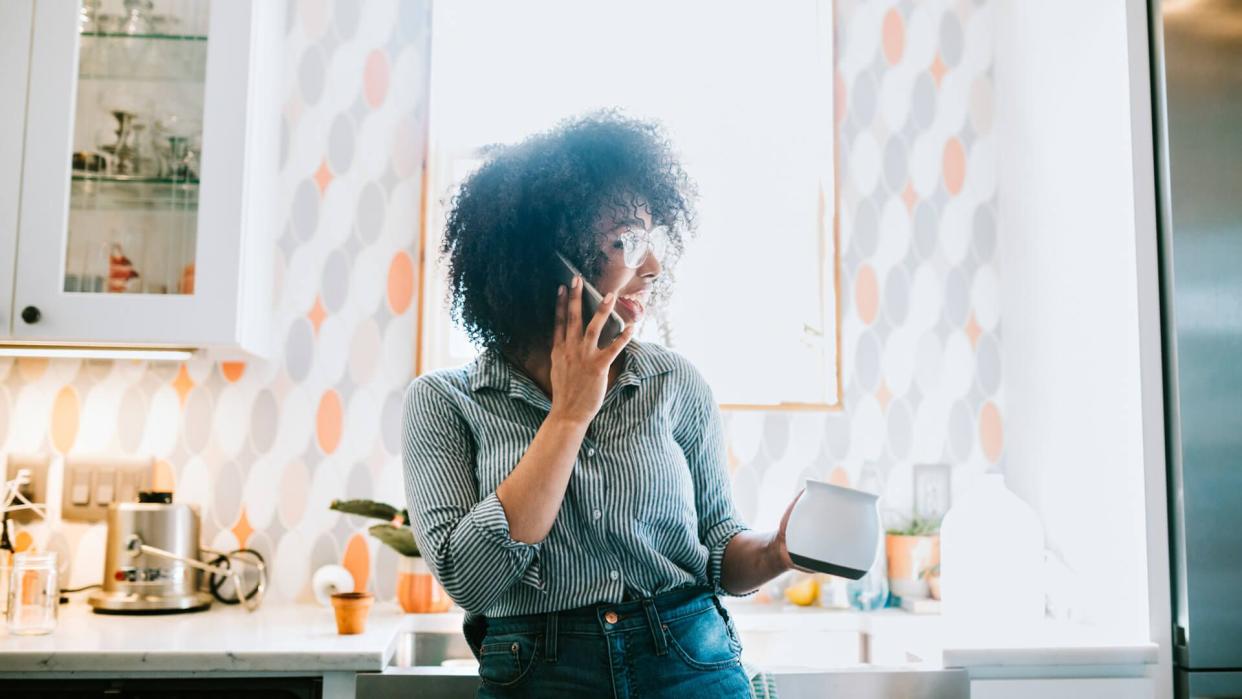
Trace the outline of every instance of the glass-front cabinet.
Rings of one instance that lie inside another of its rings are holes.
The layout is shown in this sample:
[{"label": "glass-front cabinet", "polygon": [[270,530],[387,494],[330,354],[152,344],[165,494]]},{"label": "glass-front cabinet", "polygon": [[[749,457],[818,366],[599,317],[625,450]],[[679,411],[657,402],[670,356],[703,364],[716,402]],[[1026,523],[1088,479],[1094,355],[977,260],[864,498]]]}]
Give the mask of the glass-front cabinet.
[{"label": "glass-front cabinet", "polygon": [[20,201],[12,252],[15,269],[3,343],[19,344],[186,347],[265,353],[265,317],[270,308],[270,250],[273,238],[279,140],[279,85],[284,3],[212,0],[17,0],[14,10],[28,15],[29,55],[24,92],[5,97],[26,105],[21,154]]}]

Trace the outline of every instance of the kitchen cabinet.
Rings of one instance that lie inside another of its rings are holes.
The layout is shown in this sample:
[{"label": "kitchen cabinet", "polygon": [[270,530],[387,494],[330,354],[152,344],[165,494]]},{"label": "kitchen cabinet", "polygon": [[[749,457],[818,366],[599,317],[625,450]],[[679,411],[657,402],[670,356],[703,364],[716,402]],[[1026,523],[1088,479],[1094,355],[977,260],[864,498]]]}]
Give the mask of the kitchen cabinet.
[{"label": "kitchen cabinet", "polygon": [[[282,3],[243,3],[202,0],[14,0],[5,6],[4,43],[29,37],[28,63],[8,63],[0,86],[5,104],[18,106],[0,117],[0,200],[20,201],[17,213],[0,206],[0,264],[0,305],[0,345],[179,347],[261,355],[266,353],[279,148]],[[14,183],[14,162],[20,163],[20,178]]]}]

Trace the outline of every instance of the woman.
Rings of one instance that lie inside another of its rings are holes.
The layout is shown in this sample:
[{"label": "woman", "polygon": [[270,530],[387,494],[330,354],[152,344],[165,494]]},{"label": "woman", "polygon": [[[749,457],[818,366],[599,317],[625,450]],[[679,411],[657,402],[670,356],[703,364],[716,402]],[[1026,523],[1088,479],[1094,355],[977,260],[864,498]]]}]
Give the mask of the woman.
[{"label": "woman", "polygon": [[[667,272],[692,224],[691,185],[658,127],[605,112],[561,123],[556,129],[494,152],[461,186],[451,208],[441,253],[447,261],[453,316],[483,352],[465,367],[432,372],[413,381],[406,393],[404,469],[411,524],[421,550],[450,596],[467,611],[466,635],[480,661],[481,696],[750,696],[737,636],[718,594],[746,594],[792,566],[784,541],[785,515],[777,532],[753,533],[738,518],[732,503],[719,410],[704,379],[685,358],[660,346],[631,339],[650,306],[661,303],[670,291]],[[557,283],[557,250],[569,258],[606,299],[593,318],[582,318],[582,278],[565,287]],[[614,308],[626,322],[626,330],[603,348],[597,346],[604,320]]]}]

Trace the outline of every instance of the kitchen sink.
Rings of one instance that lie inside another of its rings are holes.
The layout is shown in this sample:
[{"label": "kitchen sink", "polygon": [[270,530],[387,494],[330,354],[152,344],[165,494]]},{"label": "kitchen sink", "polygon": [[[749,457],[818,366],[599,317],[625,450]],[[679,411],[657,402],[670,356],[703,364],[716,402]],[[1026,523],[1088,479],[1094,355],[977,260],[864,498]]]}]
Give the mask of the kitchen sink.
[{"label": "kitchen sink", "polygon": [[[361,673],[357,675],[356,696],[376,699],[415,697],[430,699],[472,698],[478,686],[477,664],[459,629],[444,628],[432,630],[402,630],[396,634],[387,652],[385,668],[381,673]],[[969,695],[968,679],[964,670],[949,670],[918,667],[896,668],[859,665],[833,668],[785,667],[772,669],[780,699],[820,698],[827,696],[850,697],[854,699],[967,699]]]}]

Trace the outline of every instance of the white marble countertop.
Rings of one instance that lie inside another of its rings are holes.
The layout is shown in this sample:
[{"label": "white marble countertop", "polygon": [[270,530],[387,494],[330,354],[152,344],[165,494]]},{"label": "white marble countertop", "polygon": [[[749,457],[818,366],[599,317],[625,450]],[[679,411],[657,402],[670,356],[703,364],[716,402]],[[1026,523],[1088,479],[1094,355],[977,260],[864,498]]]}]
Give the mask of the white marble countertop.
[{"label": "white marble countertop", "polygon": [[[79,595],[61,608],[57,631],[45,636],[12,636],[0,627],[0,674],[16,672],[286,672],[381,671],[399,630],[459,631],[461,611],[432,615],[404,615],[394,603],[377,603],[369,616],[366,633],[353,636],[337,635],[332,610],[310,604],[266,604],[253,614],[236,607],[214,606],[206,612],[176,615],[126,616],[94,614]],[[911,661],[941,667],[1020,667],[1064,665],[1139,665],[1156,663],[1157,647],[1155,643],[1122,639],[1084,627],[1050,622],[1022,635],[967,635],[949,630],[938,615],[916,615],[893,609],[868,612],[793,607],[781,604],[752,604],[725,600],[741,633],[777,633],[793,631],[851,631],[868,634],[874,648],[886,644]]]},{"label": "white marble countertop", "polygon": [[404,616],[396,603],[374,605],[364,634],[345,636],[337,634],[332,609],[308,604],[264,604],[256,613],[216,604],[206,611],[186,614],[126,616],[94,614],[81,596],[75,595],[70,603],[61,606],[57,629],[44,636],[14,636],[0,626],[0,672],[191,672],[206,671],[263,672],[309,671],[380,671],[396,631]]}]

